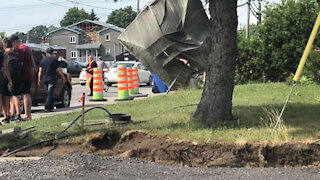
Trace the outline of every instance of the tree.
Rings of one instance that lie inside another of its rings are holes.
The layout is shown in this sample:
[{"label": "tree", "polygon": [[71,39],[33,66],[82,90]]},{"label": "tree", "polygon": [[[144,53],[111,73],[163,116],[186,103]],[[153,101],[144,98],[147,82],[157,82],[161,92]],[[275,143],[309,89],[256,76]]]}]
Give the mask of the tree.
[{"label": "tree", "polygon": [[0,32],[0,37],[2,40],[5,36],[6,35],[5,32]]},{"label": "tree", "polygon": [[[248,40],[240,36],[238,41],[239,53],[236,69],[237,71],[237,79],[257,81],[265,80],[270,81],[285,81],[296,69],[316,19],[319,9],[315,0],[302,0],[298,1],[294,0],[284,0],[280,3],[267,5],[263,15],[264,18],[262,24],[258,25],[256,29],[257,29]],[[315,49],[320,47],[320,41],[315,41],[314,45]]]},{"label": "tree", "polygon": [[48,26],[47,30],[48,28],[47,32],[50,32],[55,30],[59,28],[52,25],[51,25],[49,26]]},{"label": "tree", "polygon": [[19,40],[20,38],[22,42],[25,43],[27,39],[27,34],[23,32],[16,32],[11,35],[14,35],[19,37]]},{"label": "tree", "polygon": [[206,80],[201,100],[194,115],[194,117],[203,121],[207,124],[211,124],[212,122],[220,120],[224,121],[233,119],[232,112],[232,99],[234,86],[235,64],[237,56],[237,26],[238,22],[237,11],[237,0],[209,0],[210,11],[211,19],[210,23],[211,27],[211,31],[209,39],[210,45],[210,52],[208,62],[208,66],[206,70]]},{"label": "tree", "polygon": [[203,120],[206,124],[210,124],[215,121],[220,120],[233,120],[232,111],[232,99],[234,86],[235,64],[237,56],[237,0],[210,0],[209,2],[211,19],[210,21],[211,31],[210,35],[211,45],[208,63],[208,67],[206,71],[206,80],[201,100],[194,115],[195,118]]},{"label": "tree", "polygon": [[95,21],[95,20],[98,21],[99,19],[99,18],[96,14],[92,8],[92,10],[90,14],[90,18],[88,19]]},{"label": "tree", "polygon": [[48,31],[48,28],[47,27],[43,25],[38,25],[40,26],[36,26],[32,28],[32,29],[28,31],[29,37],[29,42],[32,43],[41,43],[42,39]]},{"label": "tree", "polygon": [[61,27],[69,26],[70,25],[75,23],[86,19],[90,19],[90,14],[89,14],[82,8],[83,9],[79,9],[76,7],[72,7],[74,8],[70,8],[67,13],[66,13],[64,17],[60,22]]},{"label": "tree", "polygon": [[124,8],[121,8],[112,12],[111,13],[108,17],[107,23],[109,23],[120,27],[125,28],[134,20],[137,14],[135,11],[133,11],[131,6],[128,6]]}]

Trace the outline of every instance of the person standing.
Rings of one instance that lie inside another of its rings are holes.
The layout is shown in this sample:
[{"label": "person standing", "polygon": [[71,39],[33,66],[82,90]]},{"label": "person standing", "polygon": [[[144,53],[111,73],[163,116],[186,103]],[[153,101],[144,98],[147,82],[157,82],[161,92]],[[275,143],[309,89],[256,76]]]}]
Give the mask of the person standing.
[{"label": "person standing", "polygon": [[[3,104],[5,104],[3,100],[4,95],[5,91],[10,91],[6,89],[10,89],[11,91],[12,86],[12,82],[9,70],[8,69],[7,56],[6,58],[5,53],[3,47],[2,41],[0,38],[0,113],[4,108],[3,108]],[[9,113],[6,113],[4,109],[3,113],[4,115],[3,123],[7,124],[8,123],[10,122],[10,118]]]},{"label": "person standing", "polygon": [[46,51],[46,53],[47,57],[43,59],[42,60],[40,64],[38,76],[38,86],[44,85],[46,89],[47,95],[46,99],[45,112],[52,112],[54,107],[53,106],[53,94],[56,83],[56,79],[55,77],[57,72],[61,77],[64,82],[65,80],[65,76],[62,70],[59,66],[58,59],[54,56],[54,52],[53,48],[49,47]]},{"label": "person standing", "polygon": [[18,36],[13,35],[10,39],[12,42],[14,47],[18,47],[19,59],[20,59],[22,63],[21,76],[21,93],[23,97],[24,108],[25,112],[23,119],[27,121],[32,119],[31,114],[31,109],[32,101],[30,93],[31,87],[31,83],[34,77],[35,65],[32,53],[29,47],[26,46],[21,43],[21,41]]},{"label": "person standing", "polygon": [[96,63],[97,63],[97,68],[101,69],[102,71],[105,67],[105,63],[102,58],[103,57],[99,57]]},{"label": "person standing", "polygon": [[12,120],[17,120],[22,121],[22,117],[21,119],[19,104],[20,105],[19,101],[19,97],[21,94],[21,90],[20,92],[21,86],[21,61],[20,61],[18,52],[19,46],[16,45],[18,44],[13,44],[16,46],[13,46],[12,41],[9,39],[5,38],[3,42],[6,54],[7,55],[8,67],[12,81],[12,88],[11,92],[12,98],[12,109],[11,116]]},{"label": "person standing", "polygon": [[94,68],[97,68],[98,67],[96,62],[95,59],[91,56],[89,56],[89,63],[88,63],[86,71],[87,71],[87,82],[88,80],[91,81],[86,83],[89,84],[90,90],[90,94],[87,96],[93,96],[93,76]]}]

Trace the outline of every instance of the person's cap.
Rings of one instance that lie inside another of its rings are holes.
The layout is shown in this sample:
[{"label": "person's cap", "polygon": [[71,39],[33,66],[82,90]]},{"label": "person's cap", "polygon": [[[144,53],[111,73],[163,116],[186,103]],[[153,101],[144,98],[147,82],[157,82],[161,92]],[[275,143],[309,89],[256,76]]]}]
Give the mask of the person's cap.
[{"label": "person's cap", "polygon": [[46,53],[51,54],[55,53],[54,52],[54,49],[52,47],[48,47],[50,48],[47,48]]},{"label": "person's cap", "polygon": [[20,38],[16,35],[12,35],[10,38],[11,43],[12,42],[16,41],[20,41]]}]

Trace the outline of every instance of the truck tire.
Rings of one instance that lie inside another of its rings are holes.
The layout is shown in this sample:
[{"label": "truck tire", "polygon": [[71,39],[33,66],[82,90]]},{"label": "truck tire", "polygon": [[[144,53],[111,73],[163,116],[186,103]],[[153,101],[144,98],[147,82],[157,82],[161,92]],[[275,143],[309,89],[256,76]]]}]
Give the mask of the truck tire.
[{"label": "truck tire", "polygon": [[56,106],[57,109],[62,108],[70,107],[71,97],[71,89],[66,85],[65,85],[62,90],[61,92],[59,101],[63,102],[62,103],[57,105]]}]

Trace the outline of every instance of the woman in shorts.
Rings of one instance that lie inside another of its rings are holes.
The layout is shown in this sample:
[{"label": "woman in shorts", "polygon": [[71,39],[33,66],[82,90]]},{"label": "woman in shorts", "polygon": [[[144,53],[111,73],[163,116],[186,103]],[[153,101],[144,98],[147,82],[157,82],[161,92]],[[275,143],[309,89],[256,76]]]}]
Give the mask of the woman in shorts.
[{"label": "woman in shorts", "polygon": [[8,70],[9,70],[12,81],[12,86],[11,91],[13,107],[12,112],[14,112],[17,114],[12,114],[10,115],[15,117],[11,117],[11,120],[17,120],[21,121],[22,119],[20,114],[19,101],[19,97],[21,94],[21,62],[19,58],[19,55],[17,50],[13,49],[12,44],[12,43],[8,38],[4,39],[3,44],[5,51],[6,56],[7,54]]},{"label": "woman in shorts", "polygon": [[[3,101],[3,97],[5,93],[9,88],[11,91],[12,86],[12,82],[10,74],[8,68],[7,58],[5,55],[5,53],[3,47],[2,40],[0,40],[0,113],[2,110],[4,102]],[[5,119],[4,118],[3,123],[9,123],[10,121],[10,119],[9,114],[4,111],[4,115]]]}]

